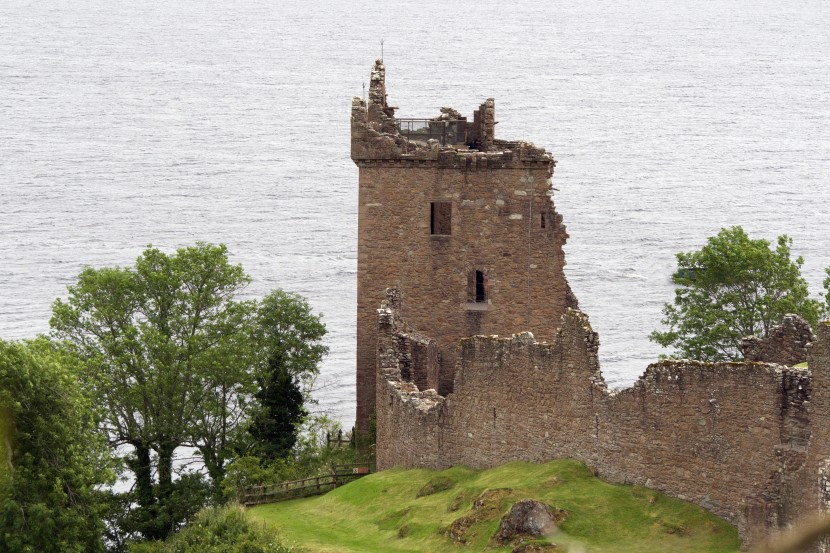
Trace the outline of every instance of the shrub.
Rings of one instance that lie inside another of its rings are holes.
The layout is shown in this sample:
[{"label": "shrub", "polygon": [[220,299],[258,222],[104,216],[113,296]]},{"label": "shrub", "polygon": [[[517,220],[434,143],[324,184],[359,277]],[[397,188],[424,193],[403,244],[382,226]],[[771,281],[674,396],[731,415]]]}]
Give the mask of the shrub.
[{"label": "shrub", "polygon": [[250,519],[240,506],[229,506],[220,508],[209,508],[201,511],[193,521],[167,540],[163,542],[145,542],[131,545],[128,553],[289,553],[292,549],[282,544],[275,530]]}]

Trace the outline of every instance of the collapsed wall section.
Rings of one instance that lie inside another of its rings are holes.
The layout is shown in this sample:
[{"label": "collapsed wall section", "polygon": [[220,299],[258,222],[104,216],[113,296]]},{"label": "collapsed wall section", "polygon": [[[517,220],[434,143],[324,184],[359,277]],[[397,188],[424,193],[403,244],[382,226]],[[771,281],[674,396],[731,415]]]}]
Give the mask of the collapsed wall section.
[{"label": "collapsed wall section", "polygon": [[[436,372],[438,368],[437,348],[433,340],[426,338],[407,328],[400,316],[400,291],[395,288],[387,290],[387,298],[378,310],[377,381],[376,395],[379,408],[376,415],[376,454],[377,466],[381,469],[394,466],[423,467],[439,466],[442,444],[440,440],[443,430],[443,410],[446,398],[439,396],[434,387],[420,389],[416,381]],[[418,437],[414,440],[397,438],[410,435]]]},{"label": "collapsed wall section", "polygon": [[754,336],[743,338],[741,346],[742,353],[747,360],[760,362],[777,363],[791,366],[805,362],[807,358],[807,345],[816,339],[807,320],[795,314],[787,314],[780,325],[772,326],[766,338],[758,338]]},{"label": "collapsed wall section", "polygon": [[[387,302],[380,311],[379,339],[380,375],[377,388],[377,458],[379,469],[393,466],[443,468],[460,464],[483,468],[515,460],[540,461],[564,457],[582,460],[609,481],[641,484],[696,503],[737,525],[745,543],[752,543],[818,505],[803,498],[811,478],[815,486],[822,461],[830,483],[830,454],[806,467],[811,436],[811,379],[808,370],[758,363],[703,363],[687,361],[666,361],[651,365],[632,387],[618,392],[608,392],[597,362],[598,341],[584,314],[569,309],[551,343],[539,343],[527,332],[508,338],[477,336],[461,340],[453,393],[443,397],[404,378],[402,368],[411,362],[412,343],[426,340],[407,329],[398,314],[399,300]],[[820,336],[826,348],[830,332]]]},{"label": "collapsed wall section", "polygon": [[[583,313],[568,309],[552,342],[540,344],[527,331],[508,338],[477,336],[462,340],[454,393],[447,397],[452,432],[443,439],[451,455],[450,464],[462,464],[480,467],[497,465],[519,458],[536,461],[566,456],[584,460],[590,455],[596,427],[596,413],[599,403],[606,392],[605,384],[598,370],[597,353],[598,340]],[[562,366],[564,371],[550,371],[550,366]]]},{"label": "collapsed wall section", "polygon": [[[492,466],[518,459],[539,460],[565,456],[587,459],[591,449],[586,447],[596,429],[595,404],[607,391],[599,373],[596,354],[597,340],[584,315],[577,311],[569,310],[553,344],[538,344],[529,332],[506,339],[478,336],[462,340],[453,392],[444,398],[433,389],[423,390],[404,377],[405,368],[414,362],[411,353],[424,338],[405,327],[397,311],[399,292],[393,288],[379,312],[377,411],[377,463],[379,468],[398,466],[417,466],[440,468],[461,464],[479,467]],[[552,364],[563,364],[569,371],[554,373],[546,368]]]},{"label": "collapsed wall section", "polygon": [[633,387],[609,395],[604,402],[596,456],[589,464],[608,480],[643,485],[698,504],[737,525],[744,541],[751,541],[781,524],[794,507],[785,496],[781,470],[798,468],[803,465],[808,437],[805,433],[806,412],[805,395],[809,390],[807,371],[757,363],[705,363],[689,361],[665,361],[650,366]]},{"label": "collapsed wall section", "polygon": [[[803,516],[818,514],[830,515],[830,392],[830,326],[830,321],[821,322],[816,330],[816,340],[808,346],[808,363],[811,375],[811,391],[809,404],[810,420],[810,438],[807,453],[807,463],[791,478],[792,486],[789,494],[796,506],[795,512]],[[816,550],[822,553],[830,552],[830,540],[826,539]]]}]

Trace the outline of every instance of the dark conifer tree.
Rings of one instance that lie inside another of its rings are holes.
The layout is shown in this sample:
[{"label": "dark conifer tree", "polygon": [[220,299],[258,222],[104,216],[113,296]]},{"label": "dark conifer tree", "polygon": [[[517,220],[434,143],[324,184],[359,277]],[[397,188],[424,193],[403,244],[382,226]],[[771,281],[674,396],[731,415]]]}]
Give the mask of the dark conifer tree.
[{"label": "dark conifer tree", "polygon": [[307,413],[303,406],[304,398],[298,382],[289,372],[284,354],[276,353],[268,360],[268,372],[263,376],[259,389],[255,395],[260,407],[253,417],[249,431],[256,442],[257,454],[272,460],[287,457],[296,443],[298,428]]}]

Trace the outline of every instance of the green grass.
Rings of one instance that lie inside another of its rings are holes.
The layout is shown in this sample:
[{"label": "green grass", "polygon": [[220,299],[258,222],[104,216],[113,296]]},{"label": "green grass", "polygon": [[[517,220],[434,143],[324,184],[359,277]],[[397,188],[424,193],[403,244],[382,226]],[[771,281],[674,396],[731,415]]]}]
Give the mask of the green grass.
[{"label": "green grass", "polygon": [[[558,533],[547,538],[560,546],[562,551],[600,553],[677,552],[735,553],[739,548],[739,541],[734,528],[700,508],[641,487],[609,484],[593,476],[585,466],[575,461],[554,461],[545,464],[513,463],[482,471],[456,467],[443,471],[393,469],[365,477],[322,496],[260,506],[250,509],[251,516],[279,529],[285,541],[311,553],[406,552],[511,551],[511,547],[491,547],[488,542],[498,527],[499,519],[515,501],[527,498],[536,499],[569,512]],[[446,537],[446,529],[460,517],[475,515],[472,504],[484,491],[508,487],[510,492],[486,495],[498,502],[495,514],[475,522],[464,531],[465,545]]]}]

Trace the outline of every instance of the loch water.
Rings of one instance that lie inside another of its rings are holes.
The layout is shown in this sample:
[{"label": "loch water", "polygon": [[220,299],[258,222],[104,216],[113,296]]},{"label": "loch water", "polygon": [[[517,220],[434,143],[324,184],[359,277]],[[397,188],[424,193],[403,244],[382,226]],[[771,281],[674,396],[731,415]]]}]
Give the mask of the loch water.
[{"label": "loch water", "polygon": [[233,261],[241,263],[254,279],[246,294],[255,298],[278,286],[304,295],[325,318],[331,352],[324,364],[317,394],[321,407],[351,425],[354,407],[357,169],[349,158],[349,109],[352,96],[361,96],[372,63],[383,51],[390,99],[401,117],[431,117],[448,105],[469,116],[484,98],[495,97],[499,138],[531,140],[556,156],[555,201],[569,231],[566,274],[601,341],[599,358],[609,385],[628,386],[662,350],[646,338],[660,323],[662,303],[671,300],[674,253],[695,249],[723,226],[742,225],[756,238],[789,234],[815,296],[830,260],[830,2],[809,0],[779,1],[560,0],[504,2],[458,1],[184,0],[164,3],[146,0],[0,1],[0,338],[17,340],[47,331],[51,301],[63,295],[83,266],[130,265],[148,243],[167,250],[201,241],[228,244]]}]

